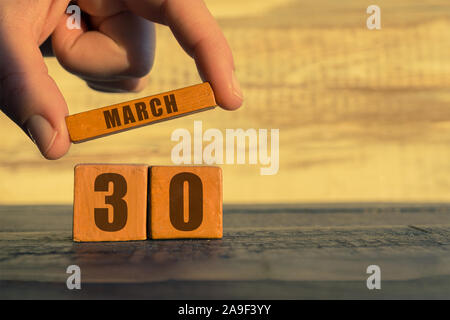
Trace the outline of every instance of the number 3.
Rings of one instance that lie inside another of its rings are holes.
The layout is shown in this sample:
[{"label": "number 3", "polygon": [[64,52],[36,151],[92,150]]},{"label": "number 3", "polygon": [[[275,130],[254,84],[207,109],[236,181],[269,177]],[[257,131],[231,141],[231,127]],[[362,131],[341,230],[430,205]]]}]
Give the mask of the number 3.
[{"label": "number 3", "polygon": [[127,183],[125,179],[122,175],[114,173],[105,173],[98,176],[95,181],[95,192],[104,192],[109,190],[109,182],[113,183],[113,194],[105,197],[105,204],[110,204],[113,208],[113,221],[109,223],[108,216],[108,208],[94,208],[94,214],[95,222],[98,228],[104,231],[113,232],[118,231],[125,227],[127,220],[127,203],[122,198],[127,194]]}]

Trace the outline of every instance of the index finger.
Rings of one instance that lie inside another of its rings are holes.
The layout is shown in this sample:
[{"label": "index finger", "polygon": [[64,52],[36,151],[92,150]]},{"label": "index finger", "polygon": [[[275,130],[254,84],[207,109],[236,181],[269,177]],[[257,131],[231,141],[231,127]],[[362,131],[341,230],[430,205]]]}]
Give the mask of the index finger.
[{"label": "index finger", "polygon": [[169,26],[179,43],[188,54],[194,58],[201,77],[205,81],[209,81],[215,94],[217,103],[222,107],[229,110],[234,110],[241,106],[243,100],[243,96],[238,82],[234,74],[234,63],[232,53],[227,41],[219,26],[202,0],[124,0],[131,11],[149,20],[165,24]]}]

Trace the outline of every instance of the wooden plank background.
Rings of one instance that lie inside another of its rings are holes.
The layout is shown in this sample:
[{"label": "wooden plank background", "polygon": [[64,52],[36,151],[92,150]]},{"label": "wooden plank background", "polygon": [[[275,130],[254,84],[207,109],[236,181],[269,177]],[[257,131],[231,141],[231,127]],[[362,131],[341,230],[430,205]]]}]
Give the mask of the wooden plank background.
[{"label": "wooden plank background", "polygon": [[[224,238],[219,240],[158,240],[119,242],[77,243],[71,242],[72,206],[0,206],[0,299],[94,299],[98,298],[139,299],[374,299],[398,298],[450,299],[450,206],[446,204],[350,204],[306,205],[234,205],[224,207]],[[81,268],[81,290],[66,290],[67,267],[74,264]],[[381,269],[381,290],[368,290],[366,284],[368,276],[366,270],[369,265],[378,265]]]},{"label": "wooden plank background", "polygon": [[[259,166],[224,165],[224,201],[230,203],[373,201],[450,201],[450,3],[446,0],[420,0],[376,1],[381,8],[382,30],[370,32],[366,27],[366,8],[373,2],[362,0],[296,0],[237,1],[207,0],[209,7],[220,23],[233,49],[237,70],[246,98],[243,108],[236,113],[216,110],[74,146],[66,158],[51,162],[44,160],[24,134],[1,114],[0,119],[0,203],[72,203],[73,165],[85,162],[99,162],[171,164],[170,152],[175,143],[170,141],[170,134],[177,128],[186,128],[193,132],[193,120],[203,120],[203,128],[280,128],[280,172],[273,176],[259,176]],[[50,72],[55,78],[68,102],[71,114],[194,84],[200,81],[193,62],[179,47],[167,28],[159,26],[157,30],[157,46],[156,61],[149,85],[139,94],[110,94],[94,92],[78,79],[62,70],[54,59],[47,60]]]}]

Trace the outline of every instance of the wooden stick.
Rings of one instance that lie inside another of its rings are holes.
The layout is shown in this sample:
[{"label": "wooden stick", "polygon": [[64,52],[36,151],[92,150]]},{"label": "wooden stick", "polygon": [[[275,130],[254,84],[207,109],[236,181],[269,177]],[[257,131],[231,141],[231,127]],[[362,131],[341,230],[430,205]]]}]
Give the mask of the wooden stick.
[{"label": "wooden stick", "polygon": [[215,107],[216,103],[213,91],[209,83],[205,82],[200,84],[160,94],[105,107],[80,113],[66,117],[66,122],[71,140],[74,144],[86,141],[151,124],[211,109]]}]

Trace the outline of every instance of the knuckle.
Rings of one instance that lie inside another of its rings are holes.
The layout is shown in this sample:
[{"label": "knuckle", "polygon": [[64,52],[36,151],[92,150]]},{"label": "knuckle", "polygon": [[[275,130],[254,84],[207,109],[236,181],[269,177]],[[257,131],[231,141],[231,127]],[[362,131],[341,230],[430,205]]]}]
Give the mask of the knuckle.
[{"label": "knuckle", "polygon": [[133,61],[130,65],[128,72],[127,72],[130,77],[136,78],[140,78],[144,77],[148,75],[152,69],[153,65],[153,59],[149,57],[146,57],[142,56],[144,57],[139,57]]}]

